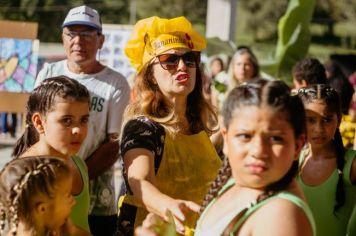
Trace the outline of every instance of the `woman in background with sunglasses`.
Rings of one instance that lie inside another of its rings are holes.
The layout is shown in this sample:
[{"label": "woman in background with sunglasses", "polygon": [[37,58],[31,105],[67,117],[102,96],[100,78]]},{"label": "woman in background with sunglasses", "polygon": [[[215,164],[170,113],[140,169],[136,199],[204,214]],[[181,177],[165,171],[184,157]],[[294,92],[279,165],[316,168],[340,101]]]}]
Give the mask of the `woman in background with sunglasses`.
[{"label": "woman in background with sunglasses", "polygon": [[210,182],[214,180],[220,166],[221,162],[209,138],[217,124],[217,118],[210,106],[204,99],[202,89],[202,76],[199,68],[200,52],[206,45],[206,41],[192,29],[191,23],[184,17],[169,19],[162,19],[158,17],[152,17],[138,21],[136,25],[126,47],[125,52],[131,63],[138,70],[134,88],[138,97],[127,109],[125,113],[121,141],[121,154],[124,164],[124,175],[127,188],[127,194],[119,200],[120,209],[118,231],[125,235],[132,235],[134,227],[140,225],[148,212],[152,212],[168,220],[168,214],[175,221],[177,233],[191,235],[198,217],[199,207],[208,188]]}]

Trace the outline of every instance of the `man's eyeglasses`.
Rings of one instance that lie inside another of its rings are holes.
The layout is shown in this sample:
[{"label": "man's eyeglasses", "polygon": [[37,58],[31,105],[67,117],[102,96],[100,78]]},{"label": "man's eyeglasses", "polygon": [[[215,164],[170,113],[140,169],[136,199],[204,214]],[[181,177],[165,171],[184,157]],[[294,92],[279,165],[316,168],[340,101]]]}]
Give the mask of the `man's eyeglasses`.
[{"label": "man's eyeglasses", "polygon": [[95,35],[100,35],[100,33],[96,31],[79,31],[81,32],[73,31],[64,31],[66,32],[62,32],[67,36],[71,39],[71,40],[75,38],[76,36],[80,36],[78,37],[88,40],[92,39]]},{"label": "man's eyeglasses", "polygon": [[200,52],[194,51],[189,51],[182,55],[172,54],[162,54],[157,56],[157,58],[162,68],[166,70],[176,70],[180,61],[180,59],[182,59],[186,66],[190,68],[196,68],[200,62]]}]

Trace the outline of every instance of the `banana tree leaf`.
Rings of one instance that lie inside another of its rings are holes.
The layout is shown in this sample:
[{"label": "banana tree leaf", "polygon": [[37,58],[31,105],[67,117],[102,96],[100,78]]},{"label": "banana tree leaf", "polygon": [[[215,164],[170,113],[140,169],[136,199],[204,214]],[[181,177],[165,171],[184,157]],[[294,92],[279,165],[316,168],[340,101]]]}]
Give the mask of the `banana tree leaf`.
[{"label": "banana tree leaf", "polygon": [[278,24],[278,39],[275,56],[277,67],[276,66],[277,71],[275,73],[276,77],[285,80],[290,84],[292,79],[291,75],[291,71],[294,64],[305,57],[308,51],[311,38],[309,28],[315,6],[316,0],[290,0],[286,13],[280,20]]},{"label": "banana tree leaf", "polygon": [[[276,73],[278,67],[277,62],[273,59],[269,59],[271,60],[261,62],[260,65],[262,72],[263,73],[269,74],[269,75],[273,77],[277,74]],[[264,78],[263,75],[262,78]]]}]

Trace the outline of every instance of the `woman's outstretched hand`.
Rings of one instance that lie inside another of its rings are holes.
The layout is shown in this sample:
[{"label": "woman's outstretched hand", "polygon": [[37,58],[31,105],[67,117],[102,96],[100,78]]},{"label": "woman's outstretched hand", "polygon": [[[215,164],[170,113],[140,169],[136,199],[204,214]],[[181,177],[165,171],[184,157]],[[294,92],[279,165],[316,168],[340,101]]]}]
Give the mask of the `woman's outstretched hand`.
[{"label": "woman's outstretched hand", "polygon": [[166,214],[162,217],[158,215],[153,213],[149,213],[143,222],[142,226],[136,228],[135,232],[135,236],[175,236],[177,232],[180,236],[185,234],[184,222],[186,218],[186,214],[190,212],[194,212],[199,213],[200,206],[195,203],[190,201],[178,200],[172,200],[167,207]]},{"label": "woman's outstretched hand", "polygon": [[185,231],[184,222],[186,219],[186,215],[190,212],[192,212],[199,213],[200,207],[199,205],[191,201],[180,200],[178,199],[173,199],[167,206],[166,212],[165,216],[163,216],[164,221],[169,222],[169,214],[171,214],[173,218],[176,228],[177,233],[184,235]]}]

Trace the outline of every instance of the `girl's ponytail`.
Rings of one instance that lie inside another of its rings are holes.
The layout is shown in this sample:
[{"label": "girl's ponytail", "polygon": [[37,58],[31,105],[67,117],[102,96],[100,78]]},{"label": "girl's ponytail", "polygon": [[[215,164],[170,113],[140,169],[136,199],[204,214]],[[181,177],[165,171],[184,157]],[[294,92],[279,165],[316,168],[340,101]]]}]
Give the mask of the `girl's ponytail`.
[{"label": "girl's ponytail", "polygon": [[202,206],[200,210],[200,214],[202,213],[207,206],[217,195],[220,190],[228,180],[231,176],[231,168],[229,164],[228,158],[225,157],[224,160],[222,167],[220,169],[216,178],[209,188],[208,192],[205,196],[203,201]]},{"label": "girl's ponytail", "polygon": [[14,149],[12,153],[12,157],[17,158],[19,157],[28,149],[39,140],[39,135],[32,123],[32,111],[31,113],[28,106],[27,108],[26,121],[26,125],[24,133],[22,135],[17,141],[15,145]]}]

